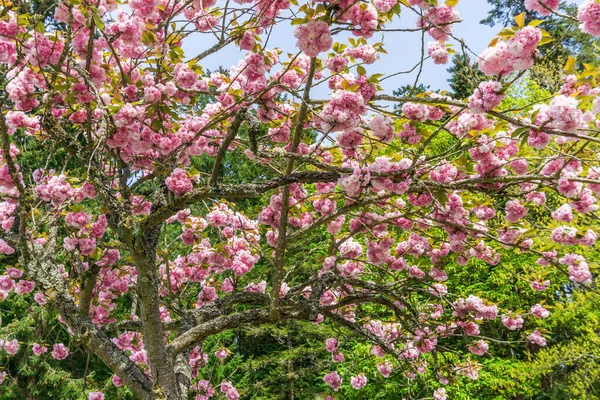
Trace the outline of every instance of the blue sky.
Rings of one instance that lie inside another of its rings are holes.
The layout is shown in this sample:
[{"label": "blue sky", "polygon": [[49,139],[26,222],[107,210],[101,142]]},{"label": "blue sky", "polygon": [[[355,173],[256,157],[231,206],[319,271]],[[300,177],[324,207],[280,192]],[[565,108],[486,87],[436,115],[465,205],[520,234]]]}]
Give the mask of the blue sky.
[{"label": "blue sky", "polygon": [[[389,54],[382,54],[378,61],[366,68],[369,73],[383,73],[388,74],[412,68],[419,59],[421,50],[420,33],[392,32],[387,32],[383,39],[384,47]],[[479,21],[485,18],[490,7],[485,0],[460,0],[457,7],[462,23],[455,25],[455,31],[456,37],[463,38],[466,44],[477,54],[484,50],[492,39],[501,28],[497,26],[493,28],[479,24]],[[420,81],[434,89],[449,89],[447,80],[449,75],[446,71],[447,65],[436,65],[430,60],[426,60]],[[228,68],[244,56],[244,52],[231,45],[221,51],[206,58],[201,62],[204,67],[213,70],[221,66]],[[271,49],[277,47],[284,51],[283,60],[287,52],[297,52],[293,35],[293,27],[289,26],[277,26],[271,35],[267,48]],[[213,45],[214,41],[208,33],[189,38],[185,46],[186,55],[192,57]],[[405,84],[413,84],[417,72],[407,75],[400,75],[389,79],[384,82],[383,89],[387,93]],[[402,18],[387,28],[416,27],[416,18],[413,12],[409,10],[403,10]],[[317,96],[326,96],[329,90],[325,87],[316,89]],[[381,34],[370,39],[368,43],[375,43],[381,40]],[[426,34],[426,43],[432,39]],[[454,48],[460,49],[457,43]]]}]

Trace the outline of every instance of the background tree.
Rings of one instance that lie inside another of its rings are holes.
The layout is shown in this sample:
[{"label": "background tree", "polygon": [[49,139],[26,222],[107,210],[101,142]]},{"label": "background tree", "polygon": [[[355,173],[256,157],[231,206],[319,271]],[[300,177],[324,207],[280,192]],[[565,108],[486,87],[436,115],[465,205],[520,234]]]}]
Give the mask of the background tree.
[{"label": "background tree", "polygon": [[477,87],[478,83],[484,80],[484,76],[478,69],[476,63],[472,61],[470,57],[466,54],[457,54],[452,59],[452,65],[446,70],[451,74],[448,80],[450,88],[452,91],[452,96],[456,98],[464,99],[469,97]]},{"label": "background tree", "polygon": [[[106,397],[151,399],[295,397],[396,398],[400,395],[445,399],[448,392],[490,395],[494,392],[473,382],[481,375],[502,369],[488,351],[516,364],[545,347],[553,332],[546,330],[547,304],[560,303],[581,288],[594,288],[597,197],[600,193],[598,69],[589,65],[558,94],[539,96],[540,86],[527,86],[527,72],[548,37],[521,17],[477,58],[479,71],[488,77],[464,100],[416,89],[428,87],[417,80],[406,96],[389,96],[382,91],[383,75],[371,72],[384,48],[377,38],[402,11],[419,14],[418,29],[433,39],[417,65],[447,62],[454,23],[458,21],[452,2],[434,7],[432,1],[345,3],[256,1],[252,4],[156,1],[120,3],[76,1],[57,3],[53,16],[28,4],[4,2],[0,17],[1,108],[0,219],[0,295],[9,309],[2,321],[2,398],[20,398],[48,390],[52,395],[100,400]],[[228,70],[206,71],[202,59],[228,46],[243,49],[243,59]],[[268,47],[268,38],[291,23],[299,50],[288,54]],[[600,36],[594,3],[587,0],[577,14],[585,32]],[[197,55],[186,56],[183,45],[199,36],[218,41]],[[594,343],[587,328],[562,334]],[[315,97],[316,87],[326,83],[332,92],[328,98]],[[504,382],[493,382],[502,394],[521,390]],[[537,361],[553,370],[555,358],[550,351]],[[594,389],[594,380],[580,379],[581,390]],[[573,354],[581,354],[574,342],[565,344]],[[584,370],[594,371],[589,364],[577,363]]]}]

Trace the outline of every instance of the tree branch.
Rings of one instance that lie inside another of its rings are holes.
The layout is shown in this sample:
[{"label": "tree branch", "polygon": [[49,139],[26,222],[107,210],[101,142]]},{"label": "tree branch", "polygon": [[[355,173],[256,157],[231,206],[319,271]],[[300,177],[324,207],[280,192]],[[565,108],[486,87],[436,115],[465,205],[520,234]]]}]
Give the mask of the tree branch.
[{"label": "tree branch", "polygon": [[152,399],[152,383],[145,373],[92,322],[87,315],[82,316],[69,293],[64,278],[53,260],[53,254],[47,254],[46,249],[34,244],[35,248],[28,252],[22,252],[28,255],[22,257],[21,263],[26,267],[29,274],[44,293],[49,301],[57,310],[63,319],[71,329],[75,337],[82,341],[84,345],[104,362],[133,392],[139,399],[146,400]]},{"label": "tree branch", "polygon": [[226,136],[223,140],[216,155],[211,175],[209,182],[209,186],[213,187],[217,186],[217,181],[221,173],[222,167],[222,163],[226,152],[229,146],[237,134],[243,121],[244,121],[247,109],[243,107],[238,110],[234,119],[229,128],[228,132]]},{"label": "tree branch", "polygon": [[198,325],[181,335],[170,344],[169,349],[172,354],[176,355],[195,343],[211,335],[228,329],[235,328],[248,323],[264,323],[269,322],[269,312],[265,309],[252,309],[221,317],[216,318]]},{"label": "tree branch", "polygon": [[291,183],[302,183],[333,182],[338,180],[341,174],[333,172],[323,172],[305,171],[296,173],[286,176],[281,176],[268,180],[256,183],[237,185],[222,185],[217,187],[197,189],[156,210],[148,216],[140,224],[140,229],[143,231],[150,229],[185,208],[200,201],[214,198],[218,199],[233,200],[257,197],[264,195],[265,192]]},{"label": "tree branch", "polygon": [[[285,257],[287,242],[287,233],[290,190],[289,184],[284,186],[282,193],[282,200],[281,213],[278,230],[278,238],[274,265],[273,270],[273,279],[271,293],[270,317],[273,322],[280,318],[279,306],[280,306],[279,294],[285,273]],[[310,92],[316,67],[316,58],[312,57],[303,96],[303,101],[301,105],[292,138],[291,153],[296,153],[301,139],[304,123],[308,115],[308,101],[310,98]],[[284,176],[289,176],[293,171],[295,163],[295,159],[289,158]]]}]

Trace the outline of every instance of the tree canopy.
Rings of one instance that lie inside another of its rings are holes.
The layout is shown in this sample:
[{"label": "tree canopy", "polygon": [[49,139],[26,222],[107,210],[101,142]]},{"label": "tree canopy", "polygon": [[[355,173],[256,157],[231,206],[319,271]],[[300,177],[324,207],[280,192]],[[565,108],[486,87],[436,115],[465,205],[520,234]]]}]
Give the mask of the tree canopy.
[{"label": "tree canopy", "polygon": [[[454,0],[299,1],[295,0],[167,1],[64,0],[53,3],[2,1],[0,15],[0,295],[0,398],[13,399],[53,397],[75,399],[286,399],[507,398],[594,398],[598,390],[598,300],[595,276],[600,186],[600,67],[574,58],[588,48],[565,44],[564,82],[557,86],[535,78],[565,31],[590,44],[600,36],[600,1],[586,0],[576,7],[561,8],[556,0],[528,0],[507,8],[513,15],[491,14],[507,25],[481,54],[468,56],[468,38],[456,38],[453,25],[461,23]],[[421,47],[414,69],[387,74],[377,72],[393,35],[412,35]],[[452,94],[431,90],[422,66],[432,62],[442,70],[452,54],[459,54]],[[210,72],[204,60],[234,48],[241,56],[231,67]],[[293,34],[294,53],[269,46],[270,36]],[[389,94],[386,79],[405,74],[410,83]],[[397,28],[406,15],[416,16],[416,26]],[[198,53],[183,50],[193,41],[203,47]]]}]

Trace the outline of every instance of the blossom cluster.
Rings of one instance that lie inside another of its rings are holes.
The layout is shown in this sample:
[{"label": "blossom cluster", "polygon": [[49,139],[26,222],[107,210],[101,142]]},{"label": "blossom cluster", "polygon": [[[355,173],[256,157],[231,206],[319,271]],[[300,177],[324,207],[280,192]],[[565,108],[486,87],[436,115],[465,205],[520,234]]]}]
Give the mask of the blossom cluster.
[{"label": "blossom cluster", "polygon": [[550,15],[552,12],[557,10],[560,2],[559,0],[526,0],[524,5],[526,9],[531,11],[535,11],[541,15],[544,16]]},{"label": "blossom cluster", "polygon": [[533,64],[537,46],[542,38],[542,34],[540,29],[533,27],[524,27],[516,32],[513,37],[507,40],[500,40],[495,46],[487,48],[479,56],[478,64],[481,71],[488,76],[505,76],[514,71],[519,71],[529,69]]},{"label": "blossom cluster", "polygon": [[[91,12],[81,4],[58,3],[53,18],[70,31],[30,29],[27,19],[8,9],[0,18],[0,62],[5,70],[7,112],[2,114],[4,144],[0,153],[0,253],[8,260],[23,256],[20,239],[36,254],[51,254],[46,263],[57,278],[66,280],[63,296],[85,311],[73,316],[111,333],[108,340],[156,383],[148,331],[108,330],[109,324],[142,325],[139,307],[145,305],[139,289],[152,280],[157,326],[167,347],[187,311],[199,321],[216,315],[228,327],[237,296],[248,310],[267,299],[273,315],[300,306],[284,317],[309,315],[315,325],[327,320],[351,327],[370,342],[369,351],[384,379],[400,371],[409,380],[428,371],[429,354],[442,351],[453,337],[464,336],[463,359],[436,373],[440,384],[448,384],[455,373],[476,380],[481,366],[476,360],[495,351],[482,336],[489,327],[505,329],[537,346],[545,346],[544,329],[534,327],[551,314],[542,293],[551,285],[552,264],[577,286],[593,283],[593,264],[578,252],[597,243],[597,229],[580,223],[599,209],[600,174],[590,127],[600,127],[600,91],[593,80],[567,76],[559,94],[522,112],[497,110],[512,83],[510,73],[529,69],[535,61],[543,32],[534,26],[520,28],[480,54],[479,69],[492,80],[479,83],[466,102],[445,94],[425,93],[393,100],[399,107],[383,107],[382,76],[370,72],[385,54],[382,44],[370,40],[404,2],[381,0],[298,5],[291,1],[236,0],[224,14],[214,0],[189,2],[181,9],[167,0],[131,0],[124,6],[112,0],[99,0]],[[456,296],[449,264],[470,268],[475,261],[497,266],[506,249],[540,256],[527,280],[536,299],[522,311],[472,295]],[[426,51],[435,64],[447,64],[458,14],[451,1],[407,0],[420,17],[416,25],[433,39]],[[196,400],[218,397],[237,400],[241,395],[230,381],[210,382],[203,370],[211,360],[222,364],[231,360],[227,342],[210,349],[195,343],[178,355],[187,359]],[[5,266],[0,278],[0,301],[16,294],[45,307],[55,307],[57,288],[45,292],[32,265]],[[342,335],[325,340],[325,348],[338,371],[327,370],[322,380],[336,393],[345,383],[359,391],[373,379],[369,372],[343,363],[349,355]],[[299,52],[290,55],[265,47],[288,11],[307,15],[293,32]],[[220,43],[194,58],[185,58],[186,23],[169,23],[183,19],[195,33],[222,33]],[[208,72],[199,61],[226,45],[241,49],[241,59],[226,71]],[[600,37],[600,2],[586,0],[577,11],[582,31]],[[64,360],[72,354],[64,343],[35,343],[31,347],[32,355]],[[525,0],[525,8],[546,16],[559,9],[557,0]],[[2,351],[11,357],[30,348],[11,335],[0,341]],[[326,235],[326,251],[301,248],[308,234]],[[29,148],[51,152],[44,168],[30,167]],[[378,320],[359,304],[364,300],[388,309],[390,318]],[[552,218],[539,236],[530,229],[540,213]],[[355,35],[347,44],[333,42],[344,29]],[[144,256],[154,268],[150,277],[141,277]],[[326,100],[313,98],[317,88],[332,91]],[[60,317],[66,331],[74,335],[72,321]],[[270,270],[286,273],[275,280],[263,275]],[[445,388],[432,394],[435,400],[447,399]],[[89,400],[103,400],[104,393],[91,391]],[[228,173],[214,185],[214,172]],[[287,265],[300,252],[301,265]],[[113,385],[123,386],[122,376],[114,375]],[[203,170],[208,159],[213,175]]]}]

